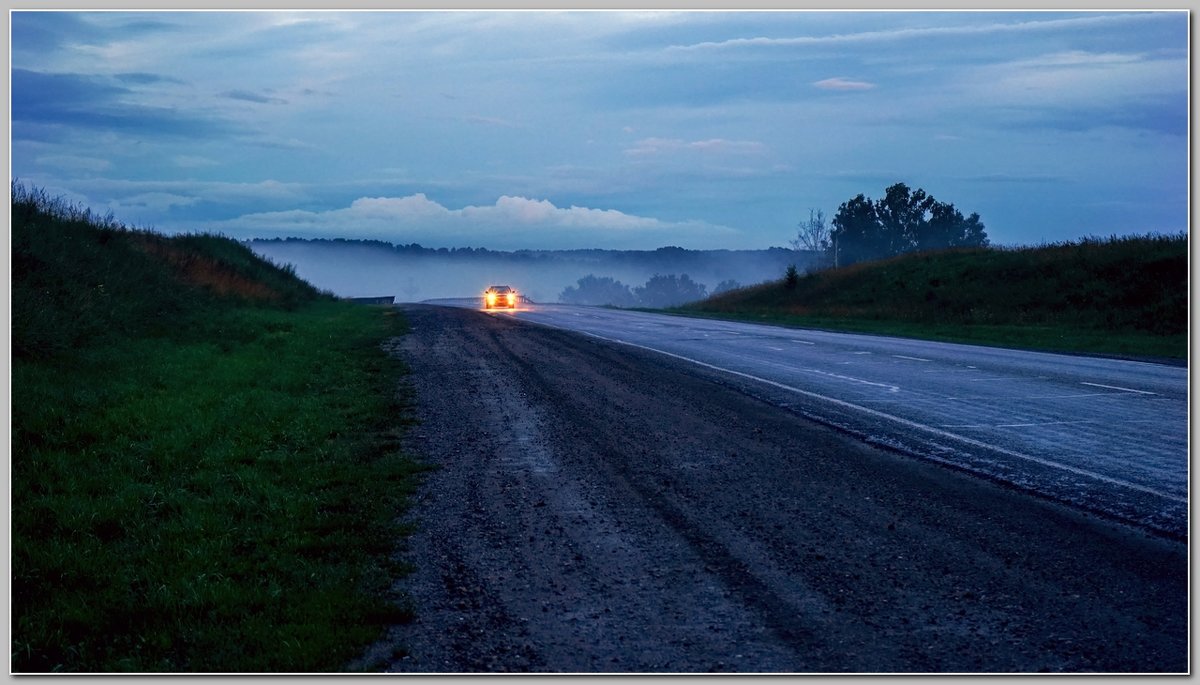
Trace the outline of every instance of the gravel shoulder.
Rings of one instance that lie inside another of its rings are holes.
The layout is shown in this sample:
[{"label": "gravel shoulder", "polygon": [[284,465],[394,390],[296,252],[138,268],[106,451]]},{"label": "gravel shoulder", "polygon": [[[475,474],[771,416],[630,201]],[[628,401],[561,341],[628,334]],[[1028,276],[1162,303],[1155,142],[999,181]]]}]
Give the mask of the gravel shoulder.
[{"label": "gravel shoulder", "polygon": [[575,673],[881,673],[1188,672],[1188,561],[1186,544],[1156,538],[970,476],[872,447],[710,378],[704,370],[658,355],[472,310],[405,305],[412,332],[397,341],[397,353],[409,363],[420,423],[410,431],[409,449],[437,466],[422,487],[404,557],[416,570],[398,583],[415,599],[416,621],[394,627],[353,666],[377,671],[431,673],[520,672]]}]

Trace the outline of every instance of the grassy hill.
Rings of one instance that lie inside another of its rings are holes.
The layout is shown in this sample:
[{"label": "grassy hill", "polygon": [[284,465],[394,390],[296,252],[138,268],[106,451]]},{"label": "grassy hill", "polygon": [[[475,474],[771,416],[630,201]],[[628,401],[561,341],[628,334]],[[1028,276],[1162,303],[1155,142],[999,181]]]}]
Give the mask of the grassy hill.
[{"label": "grassy hill", "polygon": [[11,670],[18,672],[304,672],[338,670],[406,611],[389,589],[400,569],[392,558],[400,531],[395,521],[421,468],[396,447],[407,409],[395,386],[403,370],[379,345],[404,327],[394,311],[339,302],[231,240],[209,235],[166,236],[140,231],[15,185],[12,216]]},{"label": "grassy hill", "polygon": [[1187,356],[1188,293],[1188,259],[1186,235],[1086,240],[1042,247],[1015,249],[980,248],[908,255],[803,275],[790,289],[784,280],[730,292],[679,309],[683,312],[796,325],[1072,352],[1105,353],[1182,359]]}]

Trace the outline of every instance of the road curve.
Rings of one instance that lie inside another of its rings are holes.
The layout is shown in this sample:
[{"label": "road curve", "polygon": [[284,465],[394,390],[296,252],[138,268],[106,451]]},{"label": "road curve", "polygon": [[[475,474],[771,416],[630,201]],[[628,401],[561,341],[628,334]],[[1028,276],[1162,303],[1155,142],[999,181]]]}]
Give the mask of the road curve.
[{"label": "road curve", "polygon": [[402,672],[741,673],[1028,673],[1032,672],[1181,673],[1188,671],[1188,547],[921,459],[905,458],[779,406],[777,399],[748,392],[717,372],[665,354],[462,308],[404,306],[412,331],[396,341],[395,353],[408,362],[418,421],[408,447],[437,465],[422,488],[404,558],[417,569],[398,584],[413,597],[416,621],[394,627],[353,668]]},{"label": "road curve", "polygon": [[[686,361],[715,374],[726,382],[882,446],[888,446],[1178,539],[1186,539],[1188,520],[1187,368],[1157,364],[865,335],[826,332],[579,306],[531,304],[516,310],[493,311],[495,315],[571,330]],[[474,300],[465,300],[463,306],[478,307]]]}]

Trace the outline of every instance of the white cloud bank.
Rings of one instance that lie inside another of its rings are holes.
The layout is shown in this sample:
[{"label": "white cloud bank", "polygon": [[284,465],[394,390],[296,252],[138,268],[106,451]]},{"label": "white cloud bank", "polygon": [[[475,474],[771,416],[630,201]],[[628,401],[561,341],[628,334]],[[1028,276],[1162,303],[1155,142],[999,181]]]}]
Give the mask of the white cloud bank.
[{"label": "white cloud bank", "polygon": [[238,237],[280,237],[376,239],[399,244],[418,243],[427,247],[484,247],[497,250],[598,248],[621,249],[650,249],[670,245],[696,249],[718,249],[738,244],[739,230],[698,221],[670,222],[628,214],[616,210],[581,207],[558,207],[550,201],[503,195],[494,204],[450,209],[420,193],[404,197],[364,197],[353,201],[349,207],[324,211],[293,210],[250,214],[210,227]]}]

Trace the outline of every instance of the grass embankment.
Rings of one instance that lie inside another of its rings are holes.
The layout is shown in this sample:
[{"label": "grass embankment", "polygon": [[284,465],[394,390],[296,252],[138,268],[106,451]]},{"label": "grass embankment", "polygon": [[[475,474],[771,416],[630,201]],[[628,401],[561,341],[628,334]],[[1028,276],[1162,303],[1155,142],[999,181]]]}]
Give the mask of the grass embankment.
[{"label": "grass embankment", "polygon": [[910,255],[803,275],[791,289],[781,280],[719,295],[675,310],[683,313],[799,326],[1055,351],[1183,360],[1187,355],[1188,291],[1187,238],[1179,236],[1098,239],[1034,248],[1010,249],[982,248]]},{"label": "grass embankment", "polygon": [[13,222],[12,515],[12,669],[16,671],[303,672],[339,670],[390,623],[406,618],[402,599],[391,595],[391,581],[401,570],[392,558],[400,531],[396,521],[420,467],[397,449],[404,399],[395,393],[400,367],[378,345],[404,326],[392,310],[339,303],[231,240],[210,236],[167,237],[138,232],[15,187]]}]

